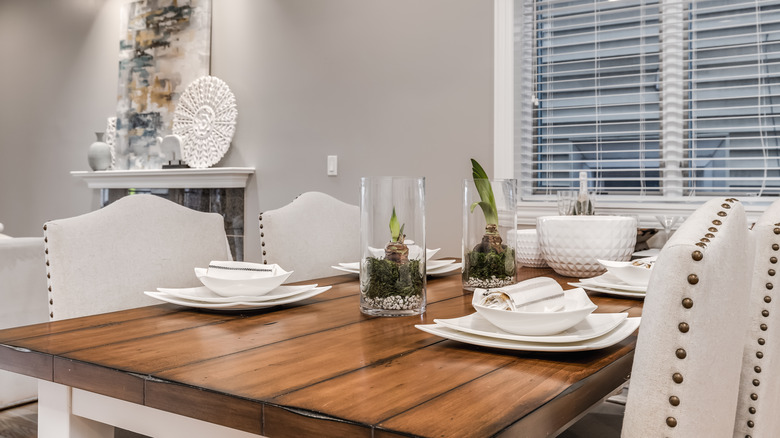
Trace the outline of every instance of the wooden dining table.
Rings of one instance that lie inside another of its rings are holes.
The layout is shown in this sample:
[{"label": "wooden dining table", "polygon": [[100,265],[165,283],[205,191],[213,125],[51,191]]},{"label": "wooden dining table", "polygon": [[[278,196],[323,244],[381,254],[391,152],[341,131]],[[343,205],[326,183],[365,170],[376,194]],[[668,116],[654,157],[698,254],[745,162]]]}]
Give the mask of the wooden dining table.
[{"label": "wooden dining table", "polygon": [[[423,315],[408,317],[372,317],[360,313],[358,276],[342,275],[309,282],[333,285],[327,292],[301,302],[256,311],[216,312],[164,304],[16,328],[0,330],[0,368],[40,379],[39,408],[39,437],[106,436],[117,426],[153,436],[376,437],[423,437],[554,436],[624,384],[630,375],[637,333],[610,347],[589,351],[557,353],[493,349],[447,340],[419,330],[414,325],[472,314],[471,293],[463,290],[459,274],[427,279],[427,310]],[[626,312],[631,316],[641,316],[643,300],[594,293],[589,296],[598,306],[597,312]],[[568,290],[566,283],[577,279],[563,277],[548,269],[520,268],[519,280],[543,276],[554,278]]]}]

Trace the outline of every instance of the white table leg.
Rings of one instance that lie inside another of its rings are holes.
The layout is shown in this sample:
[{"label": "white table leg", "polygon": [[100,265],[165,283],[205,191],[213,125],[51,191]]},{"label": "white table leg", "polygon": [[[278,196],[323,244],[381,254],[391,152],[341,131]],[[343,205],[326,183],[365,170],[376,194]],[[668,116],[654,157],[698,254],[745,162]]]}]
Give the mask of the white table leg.
[{"label": "white table leg", "polygon": [[38,392],[38,438],[108,438],[113,437],[115,429],[111,426],[72,414],[72,388],[67,386],[39,379]]}]

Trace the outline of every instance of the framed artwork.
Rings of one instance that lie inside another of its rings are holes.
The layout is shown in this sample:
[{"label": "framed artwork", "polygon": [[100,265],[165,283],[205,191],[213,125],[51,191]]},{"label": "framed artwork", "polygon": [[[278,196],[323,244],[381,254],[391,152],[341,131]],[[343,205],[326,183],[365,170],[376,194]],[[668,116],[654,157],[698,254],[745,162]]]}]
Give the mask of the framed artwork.
[{"label": "framed artwork", "polygon": [[171,133],[174,113],[180,96],[189,84],[196,79],[209,74],[210,66],[211,0],[132,0],[122,5],[120,16],[121,29],[116,132],[116,169],[159,168],[168,161],[181,158],[180,150],[174,157],[163,156],[156,139]]}]

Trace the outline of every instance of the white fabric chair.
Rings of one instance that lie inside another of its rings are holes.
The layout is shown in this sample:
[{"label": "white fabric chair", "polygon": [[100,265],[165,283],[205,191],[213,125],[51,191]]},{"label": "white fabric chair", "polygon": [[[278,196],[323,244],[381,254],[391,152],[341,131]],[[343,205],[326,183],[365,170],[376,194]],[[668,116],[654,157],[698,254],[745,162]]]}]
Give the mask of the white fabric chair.
[{"label": "white fabric chair", "polygon": [[[44,262],[44,243],[42,237],[31,238],[4,238],[0,240],[0,329],[44,322],[48,321],[46,281],[46,272]],[[37,379],[5,371],[0,371],[0,410],[9,407],[35,400],[37,396]]]},{"label": "white fabric chair", "polygon": [[632,371],[622,431],[622,437],[732,437],[743,349],[747,328],[748,296],[753,260],[753,250],[743,206],[734,199],[716,199],[706,203],[692,214],[670,239],[659,255],[649,283]]},{"label": "white fabric chair", "polygon": [[278,264],[286,270],[295,270],[288,281],[300,281],[331,276],[340,273],[330,267],[341,262],[357,262],[360,258],[360,217],[359,208],[320,192],[305,192],[288,205],[262,213],[259,217],[262,250],[265,263]]},{"label": "white fabric chair", "polygon": [[43,227],[46,244],[50,318],[56,320],[107,312],[161,303],[143,294],[145,290],[155,291],[157,287],[189,287],[201,285],[194,273],[193,267],[207,267],[210,260],[231,260],[223,219],[219,214],[198,212],[153,195],[131,195],[120,199],[101,209],[80,216],[47,222]]},{"label": "white fabric chair", "polygon": [[765,212],[753,227],[752,232],[756,247],[748,317],[748,332],[742,358],[742,370],[735,422],[734,437],[780,437],[780,363],[780,311],[776,289],[780,289],[777,273],[780,269],[778,262],[780,255],[780,201],[776,201]]}]

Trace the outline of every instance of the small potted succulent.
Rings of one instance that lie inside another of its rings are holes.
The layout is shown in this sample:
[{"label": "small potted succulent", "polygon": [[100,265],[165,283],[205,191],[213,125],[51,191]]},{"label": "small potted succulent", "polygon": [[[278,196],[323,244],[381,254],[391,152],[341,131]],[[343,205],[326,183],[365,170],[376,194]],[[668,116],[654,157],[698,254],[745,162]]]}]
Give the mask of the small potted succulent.
[{"label": "small potted succulent", "polygon": [[[490,180],[482,167],[477,161],[472,159],[472,180],[465,180],[464,185],[465,192],[463,254],[463,287],[467,290],[478,288],[493,288],[515,283],[516,275],[515,248],[517,243],[506,240],[507,230],[516,228],[515,198],[516,188],[516,180]],[[504,211],[500,211],[494,195],[494,186],[499,189],[502,196]],[[476,207],[480,207],[482,218],[475,212]],[[504,215],[506,223],[499,223]]]},{"label": "small potted succulent", "polygon": [[[422,178],[376,177],[363,180],[361,204],[361,242],[362,250],[360,280],[361,293],[360,306],[363,313],[376,316],[396,316],[415,315],[424,312],[426,302],[425,297],[425,250],[423,194],[424,187]],[[405,220],[399,221],[399,213]]]}]

